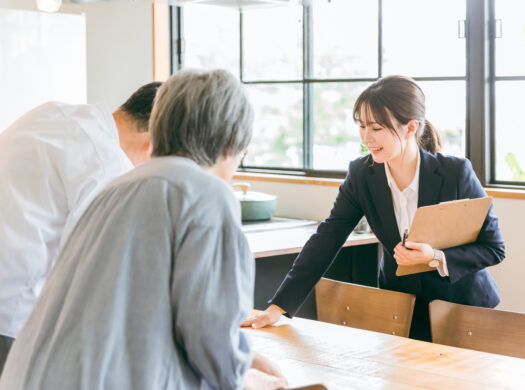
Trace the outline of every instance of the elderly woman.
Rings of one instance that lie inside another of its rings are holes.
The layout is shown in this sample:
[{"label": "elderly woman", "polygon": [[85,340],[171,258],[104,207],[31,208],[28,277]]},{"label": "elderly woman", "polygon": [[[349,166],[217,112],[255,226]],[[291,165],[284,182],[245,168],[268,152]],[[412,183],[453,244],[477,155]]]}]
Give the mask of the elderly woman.
[{"label": "elderly woman", "polygon": [[254,262],[246,240],[241,230],[239,207],[227,183],[240,163],[251,137],[253,112],[240,83],[226,71],[217,70],[208,72],[183,71],[170,78],[159,90],[151,117],[150,130],[153,142],[153,159],[111,183],[93,202],[78,223],[62,251],[28,322],[13,345],[0,382],[1,390],[34,389],[202,389],[278,388],[286,384],[277,367],[251,350],[239,324],[252,308]]}]

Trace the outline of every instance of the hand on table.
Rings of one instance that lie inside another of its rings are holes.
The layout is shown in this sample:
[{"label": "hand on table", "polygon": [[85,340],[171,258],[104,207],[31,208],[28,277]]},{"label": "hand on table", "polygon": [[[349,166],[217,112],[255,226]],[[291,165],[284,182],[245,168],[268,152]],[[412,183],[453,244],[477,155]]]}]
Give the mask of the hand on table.
[{"label": "hand on table", "polygon": [[277,322],[285,311],[275,305],[270,305],[266,310],[258,313],[254,316],[247,318],[241,325],[241,327],[245,327],[260,328],[265,326],[272,325]]},{"label": "hand on table", "polygon": [[254,368],[249,368],[246,374],[244,390],[275,390],[284,388],[287,384],[285,379],[266,374]]},{"label": "hand on table", "polygon": [[279,367],[269,359],[258,353],[255,351],[251,368],[255,369],[264,373],[275,377],[280,378],[287,382],[281,371]]}]

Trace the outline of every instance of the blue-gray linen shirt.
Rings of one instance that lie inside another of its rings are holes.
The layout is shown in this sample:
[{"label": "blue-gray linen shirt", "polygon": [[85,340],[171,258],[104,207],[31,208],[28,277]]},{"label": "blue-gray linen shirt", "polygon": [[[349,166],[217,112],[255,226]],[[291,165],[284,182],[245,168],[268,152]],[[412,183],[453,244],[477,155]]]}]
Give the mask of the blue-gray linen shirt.
[{"label": "blue-gray linen shirt", "polygon": [[179,157],[162,157],[153,159],[111,183],[93,202],[82,217],[65,245],[28,321],[11,349],[0,383],[0,390],[35,389],[186,389],[238,389],[243,387],[245,373],[252,361],[250,345],[238,326],[253,307],[254,261],[240,224],[240,207],[227,183],[205,171],[190,159]]}]

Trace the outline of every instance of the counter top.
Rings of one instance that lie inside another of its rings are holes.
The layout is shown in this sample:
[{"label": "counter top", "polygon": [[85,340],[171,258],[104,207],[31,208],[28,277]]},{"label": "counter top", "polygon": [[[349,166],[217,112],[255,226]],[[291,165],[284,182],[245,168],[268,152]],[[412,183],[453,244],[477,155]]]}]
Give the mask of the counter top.
[{"label": "counter top", "polygon": [[[310,225],[287,228],[261,231],[246,231],[246,236],[253,254],[255,258],[260,258],[286,254],[290,254],[299,253],[306,242],[309,238],[317,229],[317,224],[308,224]],[[359,245],[378,243],[377,239],[374,234],[368,233],[360,234],[356,233],[352,233],[343,246],[345,247]]]},{"label": "counter top", "polygon": [[268,357],[279,365],[291,386],[298,386],[321,382],[331,390],[364,389],[522,389],[525,382],[525,359],[515,358],[413,340],[406,338],[297,318],[282,320],[274,326],[261,329],[245,329],[255,350]]}]

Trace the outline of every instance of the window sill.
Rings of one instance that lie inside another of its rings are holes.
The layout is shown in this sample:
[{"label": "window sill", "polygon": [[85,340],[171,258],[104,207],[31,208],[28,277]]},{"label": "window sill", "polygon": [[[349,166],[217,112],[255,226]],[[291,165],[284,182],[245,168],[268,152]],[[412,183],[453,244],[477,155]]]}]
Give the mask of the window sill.
[{"label": "window sill", "polygon": [[336,179],[313,177],[300,177],[289,175],[272,174],[252,173],[236,172],[234,176],[235,181],[236,180],[265,181],[268,182],[289,183],[294,184],[303,184],[325,186],[331,186],[338,187],[343,181],[343,179]]},{"label": "window sill", "polygon": [[[343,179],[336,179],[312,177],[299,177],[288,175],[269,174],[249,173],[237,172],[234,176],[234,180],[239,180],[260,181],[282,183],[326,186],[337,187],[343,182]],[[525,199],[525,190],[490,188],[484,188],[488,195],[494,198],[515,199]]]},{"label": "window sill", "polygon": [[525,190],[509,189],[484,188],[486,189],[485,190],[489,196],[491,196],[494,198],[517,199],[525,199]]}]

